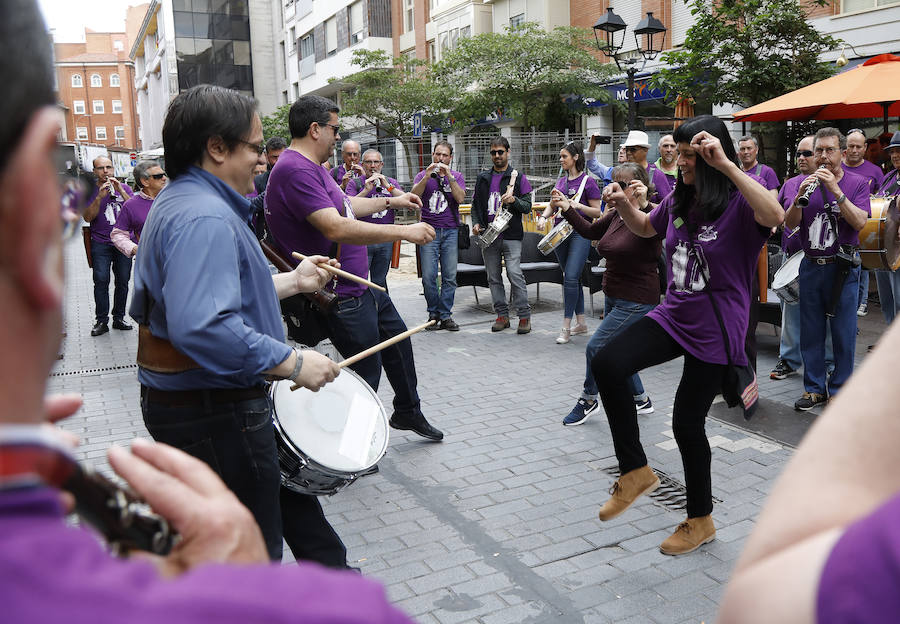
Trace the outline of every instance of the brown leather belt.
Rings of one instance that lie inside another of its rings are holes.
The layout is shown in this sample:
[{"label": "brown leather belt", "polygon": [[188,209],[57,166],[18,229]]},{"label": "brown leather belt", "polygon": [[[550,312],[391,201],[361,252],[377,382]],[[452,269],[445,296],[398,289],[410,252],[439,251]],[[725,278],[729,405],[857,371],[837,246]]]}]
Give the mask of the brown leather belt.
[{"label": "brown leather belt", "polygon": [[147,325],[139,325],[138,339],[137,362],[139,366],[148,370],[161,373],[176,373],[201,368],[193,359],[177,350],[170,341],[152,335]]},{"label": "brown leather belt", "polygon": [[215,389],[205,389],[174,391],[167,391],[159,390],[141,385],[141,398],[149,402],[167,407],[186,407],[201,406],[205,404],[219,404],[232,403],[264,398],[268,395],[264,386],[243,388]]},{"label": "brown leather belt", "polygon": [[811,262],[815,264],[819,265],[832,264],[835,260],[835,256],[814,256],[806,255],[806,258]]}]

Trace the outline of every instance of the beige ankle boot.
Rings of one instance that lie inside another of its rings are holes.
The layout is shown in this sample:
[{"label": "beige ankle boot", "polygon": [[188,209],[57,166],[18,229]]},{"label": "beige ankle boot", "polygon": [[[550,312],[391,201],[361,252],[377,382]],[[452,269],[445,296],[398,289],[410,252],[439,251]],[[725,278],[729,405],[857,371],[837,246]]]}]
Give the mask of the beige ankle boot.
[{"label": "beige ankle boot", "polygon": [[606,521],[616,517],[630,507],[639,496],[652,492],[660,485],[659,477],[647,466],[629,471],[623,475],[615,482],[610,490],[611,497],[600,509],[598,514],[600,521]]},{"label": "beige ankle boot", "polygon": [[702,517],[690,518],[680,524],[672,535],[661,544],[660,550],[663,554],[675,556],[692,552],[702,545],[712,541],[717,534],[710,514]]}]

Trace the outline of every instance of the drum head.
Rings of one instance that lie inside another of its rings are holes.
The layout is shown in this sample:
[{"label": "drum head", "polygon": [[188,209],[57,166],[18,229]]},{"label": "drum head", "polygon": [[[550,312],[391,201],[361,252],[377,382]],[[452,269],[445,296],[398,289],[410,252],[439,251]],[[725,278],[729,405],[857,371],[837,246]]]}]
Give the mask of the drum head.
[{"label": "drum head", "polygon": [[786,286],[798,278],[800,265],[802,261],[804,253],[802,250],[792,255],[783,264],[774,275],[772,283],[772,289],[776,291]]},{"label": "drum head", "polygon": [[335,380],[316,392],[303,388],[290,392],[291,381],[280,381],[273,384],[274,415],[283,432],[297,448],[310,458],[329,469],[346,472],[356,472],[372,466],[384,455],[388,442],[388,426],[384,408],[379,398],[365,382],[353,371],[345,368]]}]

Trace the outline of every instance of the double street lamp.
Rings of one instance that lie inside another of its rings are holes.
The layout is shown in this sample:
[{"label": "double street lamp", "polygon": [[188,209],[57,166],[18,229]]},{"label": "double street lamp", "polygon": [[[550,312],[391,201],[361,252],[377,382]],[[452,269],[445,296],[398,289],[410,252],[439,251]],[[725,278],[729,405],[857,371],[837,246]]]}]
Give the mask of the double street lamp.
[{"label": "double street lamp", "polygon": [[[635,118],[634,76],[639,70],[636,66],[638,59],[635,55],[619,54],[624,45],[626,26],[622,18],[613,12],[612,8],[608,8],[606,14],[599,18],[593,27],[598,49],[614,60],[620,71],[626,72],[628,80],[628,113],[627,130],[634,130]],[[652,12],[648,12],[645,18],[640,21],[634,29],[636,46],[643,60],[640,71],[642,71],[648,61],[655,59],[664,48],[665,35],[667,30],[663,23],[654,17]]]}]

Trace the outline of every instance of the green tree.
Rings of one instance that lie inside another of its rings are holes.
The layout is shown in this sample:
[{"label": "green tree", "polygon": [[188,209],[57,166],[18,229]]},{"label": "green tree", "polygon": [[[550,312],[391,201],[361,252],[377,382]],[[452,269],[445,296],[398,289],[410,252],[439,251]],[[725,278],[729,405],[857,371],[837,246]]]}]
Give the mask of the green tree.
[{"label": "green tree", "polygon": [[292,104],[284,104],[269,115],[260,117],[262,124],[265,141],[275,136],[281,137],[290,143],[290,134],[288,121],[289,111]]},{"label": "green tree", "polygon": [[[502,33],[486,33],[460,40],[457,48],[447,53],[434,69],[434,80],[457,94],[450,112],[455,126],[462,127],[497,112],[518,120],[526,127],[535,127],[542,130],[560,130],[573,125],[574,115],[582,110],[584,98],[608,101],[608,92],[599,84],[613,72],[607,64],[602,63],[594,56],[595,46],[592,34],[583,29],[560,27],[548,31],[533,23],[526,23]],[[575,107],[562,104],[564,97],[571,94],[577,95]]]},{"label": "green tree", "polygon": [[351,64],[359,69],[352,74],[332,81],[339,83],[345,90],[342,100],[342,117],[347,118],[356,118],[376,128],[380,137],[387,137],[399,140],[404,147],[410,172],[416,170],[415,157],[417,141],[413,139],[413,118],[417,113],[422,114],[423,127],[440,127],[446,118],[446,112],[450,98],[447,90],[436,84],[432,79],[430,64],[420,59],[391,58],[382,50],[354,50]]}]

